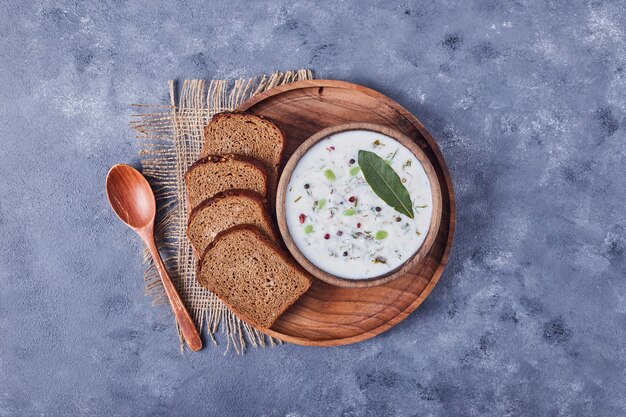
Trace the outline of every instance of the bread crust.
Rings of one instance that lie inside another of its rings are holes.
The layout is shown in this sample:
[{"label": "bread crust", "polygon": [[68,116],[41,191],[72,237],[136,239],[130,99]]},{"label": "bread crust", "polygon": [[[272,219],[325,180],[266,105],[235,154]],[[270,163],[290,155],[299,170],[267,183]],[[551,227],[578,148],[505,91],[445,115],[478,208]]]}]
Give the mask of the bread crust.
[{"label": "bread crust", "polygon": [[262,330],[270,328],[276,320],[304,294],[310,287],[313,281],[311,276],[298,265],[290,259],[282,249],[271,241],[257,226],[246,224],[239,224],[218,233],[213,240],[207,247],[196,265],[196,278],[201,285],[204,286],[199,278],[201,273],[205,257],[210,250],[216,246],[219,241],[223,237],[241,230],[245,230],[251,232],[261,241],[265,243],[269,248],[274,250],[275,255],[292,268],[300,272],[300,274],[308,280],[308,286],[304,291],[288,303],[281,307],[273,321],[268,327],[262,325],[239,310],[221,297],[214,290],[209,288],[210,291],[216,293],[222,302],[238,316],[247,323],[252,326]]},{"label": "bread crust", "polygon": [[254,166],[262,175],[266,184],[268,180],[267,167],[260,161],[254,158],[248,156],[236,154],[227,154],[223,155],[208,155],[200,158],[191,165],[185,173],[185,182],[188,187],[187,179],[188,175],[195,169],[206,164],[216,163],[216,164],[234,161],[242,162]]},{"label": "bread crust", "polygon": [[[186,229],[187,238],[191,240],[189,229],[195,216],[205,208],[219,200],[229,197],[244,197],[252,199],[261,205],[263,218],[265,222],[269,227],[270,236],[267,237],[274,240],[274,244],[278,245],[278,233],[275,224],[269,214],[268,207],[268,203],[264,196],[255,191],[243,189],[230,189],[218,193],[212,197],[203,201],[194,208],[193,208],[188,217]],[[195,247],[192,245],[194,253],[197,259],[201,259],[202,254],[197,252]]]},{"label": "bread crust", "polygon": [[267,208],[268,203],[265,197],[261,194],[255,191],[244,189],[228,189],[220,192],[209,198],[204,200],[192,209],[188,217],[187,228],[191,224],[193,217],[205,208],[219,200],[229,197],[245,197],[257,201],[263,208],[263,214],[268,222],[273,225],[273,223],[267,212],[268,206]]},{"label": "bread crust", "polygon": [[[284,157],[286,138],[283,132],[280,128],[274,121],[269,118],[244,112],[230,111],[229,113],[228,111],[215,114],[209,123],[204,129],[205,142],[208,135],[208,130],[211,122],[218,121],[221,117],[232,116],[236,117],[240,116],[248,118],[256,118],[256,119],[266,123],[274,129],[278,134],[281,140],[281,146],[279,156],[279,160],[276,166],[274,167],[278,172],[282,166]],[[203,147],[201,151],[201,157],[205,156],[204,149],[205,147],[203,143]]]}]

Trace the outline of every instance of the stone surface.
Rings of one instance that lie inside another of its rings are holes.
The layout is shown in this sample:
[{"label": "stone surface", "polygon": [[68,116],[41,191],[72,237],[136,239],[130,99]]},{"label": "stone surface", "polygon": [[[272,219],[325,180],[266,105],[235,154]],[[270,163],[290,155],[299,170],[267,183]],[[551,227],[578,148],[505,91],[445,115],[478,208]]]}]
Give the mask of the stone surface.
[{"label": "stone surface", "polygon": [[[350,0],[339,2],[153,1],[7,1],[0,8],[0,236],[0,416],[64,415],[107,416],[150,415],[281,416],[540,416],[616,416],[626,414],[626,295],[625,238],[626,11],[624,1],[567,2],[558,0],[536,1],[459,0],[382,2]],[[140,242],[116,220],[106,203],[103,185],[107,169],[116,162],[138,163],[136,144],[128,127],[129,103],[166,101],[168,78],[243,77],[274,70],[311,67],[318,77],[343,79],[365,84],[391,96],[416,114],[436,137],[449,164],[457,193],[458,226],[451,263],[428,300],[400,326],[372,340],[352,346],[323,349],[288,345],[248,351],[245,356],[223,355],[223,346],[181,356],[168,308],[153,308],[143,291]]]}]

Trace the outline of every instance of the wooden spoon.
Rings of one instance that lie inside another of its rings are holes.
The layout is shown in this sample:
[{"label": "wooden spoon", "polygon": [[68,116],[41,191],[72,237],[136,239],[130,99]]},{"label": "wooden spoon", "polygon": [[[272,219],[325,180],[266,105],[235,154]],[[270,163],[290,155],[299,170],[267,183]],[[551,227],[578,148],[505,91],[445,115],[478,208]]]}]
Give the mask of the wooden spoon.
[{"label": "wooden spoon", "polygon": [[154,223],[156,211],[156,204],[154,195],[147,181],[142,174],[130,166],[122,164],[117,164],[111,168],[107,175],[106,182],[107,197],[111,206],[119,218],[138,234],[146,244],[152,256],[184,339],[192,351],[199,351],[202,347],[202,342],[194,323],[171,279],[161,258],[154,239]]}]

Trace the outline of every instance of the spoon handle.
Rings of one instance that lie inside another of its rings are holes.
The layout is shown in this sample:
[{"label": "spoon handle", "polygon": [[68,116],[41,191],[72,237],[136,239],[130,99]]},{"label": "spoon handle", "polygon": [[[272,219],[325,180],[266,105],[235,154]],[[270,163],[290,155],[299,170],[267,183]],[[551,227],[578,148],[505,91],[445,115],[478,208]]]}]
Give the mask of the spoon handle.
[{"label": "spoon handle", "polygon": [[142,234],[143,239],[148,247],[153,259],[168,298],[179,326],[180,330],[185,341],[192,351],[199,351],[202,347],[202,341],[193,321],[172,281],[163,262],[155,242],[152,234]]}]

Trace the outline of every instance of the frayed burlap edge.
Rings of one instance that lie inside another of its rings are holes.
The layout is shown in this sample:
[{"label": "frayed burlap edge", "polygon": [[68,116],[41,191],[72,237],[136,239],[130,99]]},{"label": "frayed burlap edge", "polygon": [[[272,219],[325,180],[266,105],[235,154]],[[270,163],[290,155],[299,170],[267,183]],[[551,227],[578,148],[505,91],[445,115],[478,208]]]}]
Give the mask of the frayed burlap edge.
[{"label": "frayed burlap edge", "polygon": [[[184,182],[184,173],[197,158],[204,142],[204,127],[214,114],[224,111],[231,111],[251,97],[273,87],[300,80],[312,79],[311,70],[300,70],[296,72],[279,72],[254,78],[231,81],[227,80],[211,80],[208,84],[203,80],[184,80],[177,100],[174,80],[169,82],[169,105],[133,105],[138,113],[132,115],[131,126],[140,142],[140,154],[142,158],[143,172],[153,187],[159,210],[155,231],[157,242],[164,256],[164,261],[199,331],[206,327],[208,337],[217,345],[216,334],[220,329],[227,339],[226,353],[231,347],[239,354],[244,352],[248,342],[255,347],[264,347],[268,344],[274,345],[276,340],[251,327],[237,317],[212,293],[198,284],[195,277],[196,265],[191,245],[185,233],[187,220],[186,189]],[[147,293],[153,297],[154,303],[161,304],[167,301],[157,272],[147,251],[144,257],[148,265],[144,277]],[[183,340],[179,337],[180,345],[184,350]]]}]

